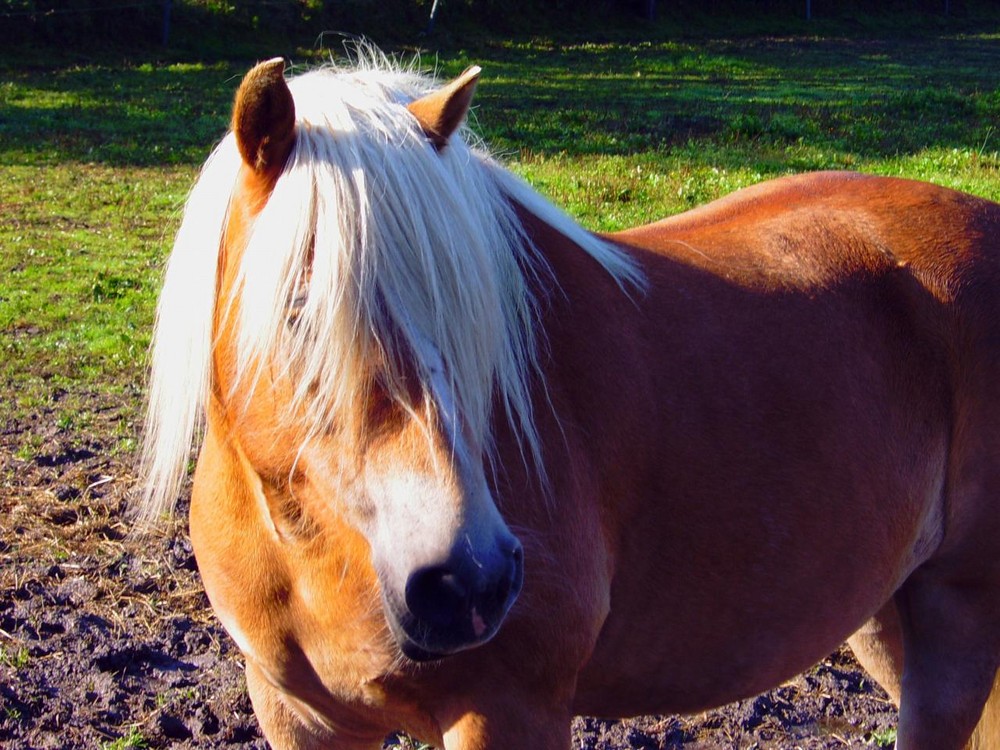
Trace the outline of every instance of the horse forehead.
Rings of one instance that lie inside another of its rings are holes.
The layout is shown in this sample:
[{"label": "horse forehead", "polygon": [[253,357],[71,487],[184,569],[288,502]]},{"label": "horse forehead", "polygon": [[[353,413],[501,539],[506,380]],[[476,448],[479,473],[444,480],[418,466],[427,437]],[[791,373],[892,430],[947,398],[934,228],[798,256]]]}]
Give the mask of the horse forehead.
[{"label": "horse forehead", "polygon": [[406,112],[405,105],[421,93],[413,81],[403,76],[382,71],[354,72],[319,70],[299,76],[289,81],[289,88],[293,96],[298,120],[309,127],[331,126],[342,133],[355,132],[374,126],[379,129],[415,126],[415,121]]},{"label": "horse forehead", "polygon": [[414,346],[420,365],[425,372],[426,383],[440,422],[448,433],[449,441],[453,442],[460,437],[462,431],[459,427],[460,416],[457,411],[457,405],[452,388],[448,381],[449,374],[440,348],[427,337],[418,332],[414,337]]},{"label": "horse forehead", "polygon": [[482,440],[476,440],[470,433],[468,421],[462,417],[446,361],[439,347],[427,336],[418,331],[412,331],[412,341],[413,353],[430,402],[428,406],[434,411],[434,420],[438,436],[442,443],[438,449],[444,453],[442,457],[449,471],[462,487],[478,486],[482,480],[481,451],[476,447]]}]

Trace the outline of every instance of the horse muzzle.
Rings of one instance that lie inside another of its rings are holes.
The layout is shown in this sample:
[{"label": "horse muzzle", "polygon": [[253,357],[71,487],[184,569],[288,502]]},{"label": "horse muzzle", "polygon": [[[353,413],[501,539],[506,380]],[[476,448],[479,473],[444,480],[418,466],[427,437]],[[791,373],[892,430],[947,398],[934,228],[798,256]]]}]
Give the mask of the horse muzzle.
[{"label": "horse muzzle", "polygon": [[423,567],[413,571],[406,582],[400,607],[386,597],[386,612],[390,627],[402,652],[413,661],[430,661],[478,646],[490,640],[498,631],[521,590],[523,579],[523,549],[517,539],[511,536],[487,561],[480,561],[469,551],[453,555],[442,564]]}]

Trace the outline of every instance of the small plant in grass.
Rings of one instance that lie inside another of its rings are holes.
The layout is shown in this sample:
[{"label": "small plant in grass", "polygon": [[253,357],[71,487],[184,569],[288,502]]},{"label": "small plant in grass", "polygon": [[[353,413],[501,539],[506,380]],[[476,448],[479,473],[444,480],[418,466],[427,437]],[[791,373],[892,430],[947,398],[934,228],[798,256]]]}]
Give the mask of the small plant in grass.
[{"label": "small plant in grass", "polygon": [[34,457],[35,452],[30,440],[29,442],[22,443],[14,453],[14,457],[22,461],[29,461]]},{"label": "small plant in grass", "polygon": [[136,279],[109,274],[100,270],[91,285],[90,292],[93,301],[98,302],[123,298],[132,290],[141,288],[141,283]]},{"label": "small plant in grass", "polygon": [[198,690],[194,687],[189,687],[185,688],[175,688],[156,695],[156,707],[163,708],[172,704],[196,700],[198,696]]},{"label": "small plant in grass", "polygon": [[433,746],[428,744],[419,742],[411,738],[407,735],[399,733],[392,740],[393,744],[386,745],[387,750],[434,750]]},{"label": "small plant in grass", "polygon": [[137,445],[137,440],[133,437],[125,437],[118,440],[112,448],[112,455],[130,455],[135,452]]},{"label": "small plant in grass", "polygon": [[889,729],[876,730],[872,731],[868,738],[868,742],[878,748],[891,748],[895,746],[897,731],[895,728],[887,728]]},{"label": "small plant in grass", "polygon": [[139,730],[135,727],[131,727],[125,735],[117,739],[101,743],[100,750],[127,750],[131,748],[148,748],[148,743]]},{"label": "small plant in grass", "polygon": [[27,666],[30,659],[30,654],[27,648],[23,647],[15,649],[9,649],[0,645],[0,663],[15,669],[22,669]]}]

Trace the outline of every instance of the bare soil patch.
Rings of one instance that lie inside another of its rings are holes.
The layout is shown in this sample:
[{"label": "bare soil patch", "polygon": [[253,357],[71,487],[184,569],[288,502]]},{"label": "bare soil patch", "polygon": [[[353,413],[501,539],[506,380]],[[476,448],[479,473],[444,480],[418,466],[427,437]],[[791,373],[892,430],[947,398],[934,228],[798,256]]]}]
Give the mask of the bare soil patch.
[{"label": "bare soil patch", "polygon": [[[135,406],[98,393],[55,394],[50,404],[14,415],[0,415],[0,746],[7,748],[219,748],[264,748],[246,693],[240,655],[212,614],[201,587],[183,519],[172,523],[160,537],[139,540],[129,536],[125,518],[127,496],[133,482],[131,454],[118,450],[122,424],[134,421]],[[821,749],[879,747],[896,721],[896,712],[882,691],[860,670],[845,648],[809,672],[764,695],[695,717],[651,717],[619,722],[580,717],[574,724],[574,748],[581,750],[621,750],[625,748]],[[91,416],[86,427],[59,425],[67,400],[83,403]],[[406,738],[389,738],[387,747],[417,747]]]}]

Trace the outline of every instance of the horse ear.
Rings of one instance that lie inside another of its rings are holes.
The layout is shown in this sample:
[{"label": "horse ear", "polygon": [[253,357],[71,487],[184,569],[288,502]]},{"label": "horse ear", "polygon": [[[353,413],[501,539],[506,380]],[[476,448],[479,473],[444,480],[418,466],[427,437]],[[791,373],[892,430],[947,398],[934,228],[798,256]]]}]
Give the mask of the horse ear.
[{"label": "horse ear", "polygon": [[294,143],[295,133],[295,111],[293,99],[284,78],[284,59],[275,58],[258,64],[246,74],[236,94],[232,124],[238,147],[244,162],[258,173],[276,172],[282,168]]},{"label": "horse ear", "polygon": [[443,150],[451,136],[463,122],[469,110],[481,70],[480,66],[472,66],[453,81],[442,88],[410,103],[406,106],[416,118],[430,141],[438,151]]}]

